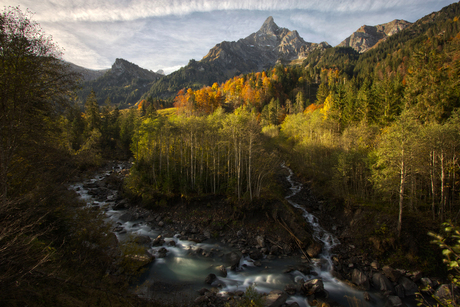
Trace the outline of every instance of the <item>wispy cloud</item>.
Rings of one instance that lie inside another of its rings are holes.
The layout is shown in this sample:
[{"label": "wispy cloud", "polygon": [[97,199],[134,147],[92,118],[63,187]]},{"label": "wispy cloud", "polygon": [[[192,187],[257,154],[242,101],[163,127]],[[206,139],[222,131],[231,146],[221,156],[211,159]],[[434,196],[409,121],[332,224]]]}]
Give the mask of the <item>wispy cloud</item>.
[{"label": "wispy cloud", "polygon": [[[384,1],[366,0],[311,0],[307,1],[303,0],[178,0],[116,0],[112,1],[62,0],[22,0],[23,4],[37,11],[37,20],[42,21],[90,21],[94,22],[109,21],[127,21],[144,18],[170,16],[182,16],[197,12],[205,12],[235,10],[281,11],[286,10],[306,10],[314,12],[338,13],[363,12],[370,14],[391,9],[396,10],[424,6],[449,1],[429,0],[388,0]],[[15,5],[19,2],[12,0],[6,0],[6,5]]]},{"label": "wispy cloud", "polygon": [[20,6],[24,11],[27,7],[36,14],[32,18],[39,22],[47,34],[52,35],[59,45],[65,49],[64,59],[85,67],[97,69],[110,67],[116,58],[120,57],[137,64],[142,67],[154,70],[162,69],[168,73],[188,63],[190,59],[200,60],[213,46],[222,41],[233,41],[245,37],[258,30],[268,16],[273,16],[279,26],[298,31],[305,40],[311,42],[319,42],[326,41],[332,45],[336,45],[364,24],[375,25],[388,22],[394,19],[404,19],[412,22],[457,0],[261,0],[85,0],[2,0],[5,6]]}]

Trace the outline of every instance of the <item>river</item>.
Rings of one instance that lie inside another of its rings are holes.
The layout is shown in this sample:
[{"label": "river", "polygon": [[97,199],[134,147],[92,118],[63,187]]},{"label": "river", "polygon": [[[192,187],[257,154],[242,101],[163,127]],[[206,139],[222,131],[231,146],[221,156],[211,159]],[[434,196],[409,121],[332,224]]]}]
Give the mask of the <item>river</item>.
[{"label": "river", "polygon": [[[314,231],[313,237],[324,244],[319,258],[310,260],[291,257],[281,257],[273,259],[264,258],[257,262],[246,256],[241,258],[237,269],[232,271],[230,267],[226,268],[228,273],[226,277],[219,275],[213,285],[218,287],[219,295],[223,296],[240,290],[244,291],[250,286],[254,287],[258,292],[267,293],[273,290],[284,290],[287,284],[296,285],[312,279],[321,279],[325,289],[329,295],[328,299],[336,302],[344,306],[383,306],[384,302],[379,293],[370,293],[372,303],[364,300],[363,292],[349,286],[333,277],[329,272],[332,268],[331,249],[340,243],[338,239],[321,227],[317,218],[308,212],[304,206],[290,199],[302,190],[302,184],[293,180],[293,171],[284,164],[282,165],[289,173],[286,179],[290,184],[290,194],[286,196],[287,201],[294,207],[301,211],[304,217]],[[163,246],[150,247],[148,251],[156,257],[142,276],[138,288],[139,294],[146,297],[178,304],[192,300],[198,296],[197,291],[208,285],[204,282],[209,273],[216,273],[216,268],[221,265],[226,265],[225,256],[235,249],[216,240],[209,239],[201,243],[192,242],[181,238],[180,233],[172,236],[163,238],[165,242]],[[117,196],[117,190],[109,190],[105,201],[97,201],[91,194],[88,185],[96,185],[112,172],[121,171],[119,165],[111,170],[100,173],[93,178],[71,186],[90,207],[98,206],[106,212],[106,221],[124,230],[116,232],[118,240],[122,241],[134,236],[149,236],[152,240],[161,234],[161,229],[151,228],[147,222],[142,219],[126,222],[119,218],[127,211],[113,209],[114,200]],[[289,296],[286,303],[291,304],[295,302],[300,306],[309,306],[307,298],[298,292]],[[306,265],[311,266],[310,272],[305,274],[295,268]],[[159,256],[163,247],[167,250],[166,257]],[[203,256],[197,256],[197,251]]]}]

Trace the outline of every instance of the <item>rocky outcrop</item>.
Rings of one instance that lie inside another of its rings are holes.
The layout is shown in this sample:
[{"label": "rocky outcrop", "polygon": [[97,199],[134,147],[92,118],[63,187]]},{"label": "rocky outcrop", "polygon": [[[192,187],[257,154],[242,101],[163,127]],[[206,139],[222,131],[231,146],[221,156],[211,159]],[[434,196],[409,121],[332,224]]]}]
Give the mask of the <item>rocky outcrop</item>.
[{"label": "rocky outcrop", "polygon": [[332,46],[324,42],[319,44],[305,42],[300,36],[297,31],[278,27],[275,23],[273,17],[268,17],[260,29],[247,37],[236,42],[223,42],[212,48],[209,52],[200,62],[203,63],[211,63],[223,70],[225,75],[229,77],[234,75],[236,72],[243,73],[254,71],[261,71],[273,66],[279,61],[284,61],[289,62],[297,59],[306,57],[309,53],[317,49],[324,49]]},{"label": "rocky outcrop", "polygon": [[382,41],[406,28],[411,25],[411,23],[403,20],[394,20],[388,23],[382,24],[375,26],[371,26],[365,25],[361,27],[355,32],[350,36],[340,43],[337,47],[350,47],[359,52],[362,53],[370,49],[377,44]]}]

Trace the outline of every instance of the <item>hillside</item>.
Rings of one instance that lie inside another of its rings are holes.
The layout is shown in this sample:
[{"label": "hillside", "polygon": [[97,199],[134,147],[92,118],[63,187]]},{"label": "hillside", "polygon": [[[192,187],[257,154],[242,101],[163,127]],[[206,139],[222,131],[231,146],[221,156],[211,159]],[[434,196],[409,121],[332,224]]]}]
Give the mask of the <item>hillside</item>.
[{"label": "hillside", "polygon": [[108,97],[111,103],[122,108],[128,107],[134,105],[148,89],[154,81],[160,79],[163,75],[142,68],[135,64],[129,62],[123,59],[116,59],[110,70],[106,70],[104,74],[97,78],[85,78],[82,84],[82,88],[78,93],[80,100],[84,102],[92,89],[96,93],[98,105],[102,105]]}]

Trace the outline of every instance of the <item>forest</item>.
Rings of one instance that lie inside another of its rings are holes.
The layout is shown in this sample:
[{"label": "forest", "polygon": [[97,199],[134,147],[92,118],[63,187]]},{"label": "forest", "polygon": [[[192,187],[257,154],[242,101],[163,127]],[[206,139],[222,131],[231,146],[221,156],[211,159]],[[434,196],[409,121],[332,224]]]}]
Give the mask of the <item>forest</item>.
[{"label": "forest", "polygon": [[0,145],[0,264],[0,283],[2,290],[1,298],[14,306],[24,305],[24,297],[41,300],[43,305],[56,303],[46,294],[62,284],[71,301],[71,295],[95,297],[102,291],[110,300],[139,305],[144,303],[127,293],[120,296],[119,288],[128,289],[129,279],[110,279],[106,273],[112,262],[100,249],[94,249],[82,242],[93,242],[101,246],[108,244],[104,234],[107,230],[95,212],[74,209],[81,206],[63,185],[73,176],[84,171],[96,169],[109,160],[130,160],[134,162],[124,186],[125,192],[142,205],[156,207],[159,199],[188,198],[204,195],[224,195],[242,210],[251,203],[265,201],[278,197],[275,176],[280,164],[284,161],[326,201],[330,211],[351,207],[371,210],[374,214],[392,217],[390,228],[384,235],[396,238],[400,253],[396,263],[433,269],[431,254],[420,253],[417,257],[407,258],[402,237],[416,229],[438,232],[442,222],[459,223],[460,163],[460,5],[456,4],[405,32],[392,37],[369,52],[360,55],[348,48],[333,48],[311,54],[301,65],[288,66],[278,65],[269,70],[237,76],[219,84],[198,88],[183,88],[174,98],[174,109],[163,109],[161,98],[150,97],[137,103],[135,108],[120,110],[112,105],[109,97],[101,107],[93,90],[85,102],[77,101],[78,76],[68,71],[61,60],[61,51],[26,14],[17,9],[5,10],[1,13]]}]

